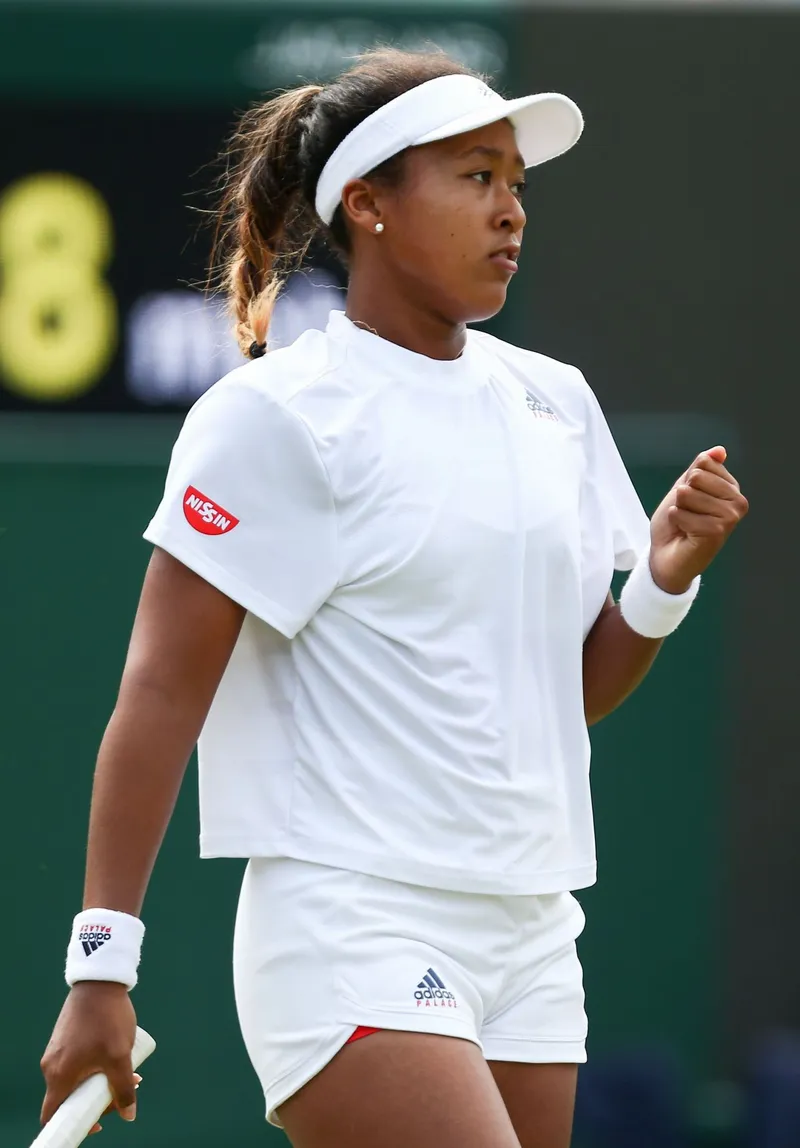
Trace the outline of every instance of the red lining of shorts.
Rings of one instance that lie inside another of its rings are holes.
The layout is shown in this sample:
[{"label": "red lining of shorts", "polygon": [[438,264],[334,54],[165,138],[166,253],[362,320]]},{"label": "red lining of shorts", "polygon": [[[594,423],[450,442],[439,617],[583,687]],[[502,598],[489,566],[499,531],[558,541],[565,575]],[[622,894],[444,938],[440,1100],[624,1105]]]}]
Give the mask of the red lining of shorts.
[{"label": "red lining of shorts", "polygon": [[379,1028],[363,1026],[358,1026],[345,1043],[348,1044],[360,1039],[381,1031]]}]

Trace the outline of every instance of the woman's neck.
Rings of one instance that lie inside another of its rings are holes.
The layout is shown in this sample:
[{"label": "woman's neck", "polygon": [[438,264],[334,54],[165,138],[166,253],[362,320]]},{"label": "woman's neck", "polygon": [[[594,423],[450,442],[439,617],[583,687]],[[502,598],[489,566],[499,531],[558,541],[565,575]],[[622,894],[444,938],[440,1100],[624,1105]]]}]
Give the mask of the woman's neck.
[{"label": "woman's neck", "polygon": [[347,296],[346,315],[354,324],[406,349],[433,359],[448,360],[457,359],[463,351],[466,339],[466,324],[452,322],[426,308],[423,301],[413,302],[398,291],[388,287],[386,279],[381,282],[370,283],[371,276],[362,275],[351,280]]}]

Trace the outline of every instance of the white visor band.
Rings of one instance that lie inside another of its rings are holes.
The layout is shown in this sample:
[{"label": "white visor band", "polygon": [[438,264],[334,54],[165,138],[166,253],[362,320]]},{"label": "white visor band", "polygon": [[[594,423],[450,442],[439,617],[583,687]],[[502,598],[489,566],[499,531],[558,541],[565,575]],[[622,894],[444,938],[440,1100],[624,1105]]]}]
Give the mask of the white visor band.
[{"label": "white visor band", "polygon": [[565,96],[554,93],[544,93],[507,101],[474,76],[450,75],[425,82],[391,101],[361,122],[334,151],[323,169],[317,185],[315,204],[317,213],[324,223],[330,224],[347,183],[365,175],[384,162],[408,148],[455,136],[506,119],[510,121],[515,130],[518,146],[526,167],[535,166],[564,153],[577,142],[583,129],[583,118],[577,105]]}]

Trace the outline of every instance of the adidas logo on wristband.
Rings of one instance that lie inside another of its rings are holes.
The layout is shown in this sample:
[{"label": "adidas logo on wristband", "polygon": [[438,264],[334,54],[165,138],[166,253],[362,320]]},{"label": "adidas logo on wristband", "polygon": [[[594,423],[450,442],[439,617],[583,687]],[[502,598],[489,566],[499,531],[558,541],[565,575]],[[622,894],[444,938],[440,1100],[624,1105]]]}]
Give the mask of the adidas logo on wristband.
[{"label": "adidas logo on wristband", "polygon": [[137,918],[120,911],[94,907],[81,912],[75,917],[67,952],[65,979],[70,986],[81,980],[118,982],[132,988],[136,985],[138,968],[145,925]]},{"label": "adidas logo on wristband", "polygon": [[78,939],[87,958],[100,947],[111,940],[112,930],[112,926],[95,925],[83,926],[79,934]]}]

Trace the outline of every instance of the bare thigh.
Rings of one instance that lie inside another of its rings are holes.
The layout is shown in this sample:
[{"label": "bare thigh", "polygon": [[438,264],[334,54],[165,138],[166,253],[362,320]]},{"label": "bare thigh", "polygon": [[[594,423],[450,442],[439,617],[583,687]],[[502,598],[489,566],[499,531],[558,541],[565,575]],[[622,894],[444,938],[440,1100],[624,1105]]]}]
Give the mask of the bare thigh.
[{"label": "bare thigh", "polygon": [[422,1033],[382,1031],[348,1045],[315,1077],[280,1107],[278,1115],[294,1148],[499,1148],[520,1148],[520,1144],[488,1066],[479,1048],[467,1040]]},{"label": "bare thigh", "polygon": [[489,1066],[522,1148],[570,1148],[578,1071],[577,1064],[529,1064],[491,1061]]}]

